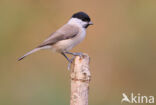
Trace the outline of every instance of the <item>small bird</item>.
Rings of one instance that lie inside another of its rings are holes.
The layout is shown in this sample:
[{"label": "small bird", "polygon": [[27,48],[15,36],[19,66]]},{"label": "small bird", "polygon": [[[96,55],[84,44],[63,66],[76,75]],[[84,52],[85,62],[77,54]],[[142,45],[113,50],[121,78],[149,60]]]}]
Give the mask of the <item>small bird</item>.
[{"label": "small bird", "polygon": [[66,54],[70,54],[74,56],[82,56],[82,53],[73,53],[68,51],[72,49],[72,48],[78,44],[85,38],[86,34],[86,28],[87,30],[88,26],[93,25],[89,16],[84,12],[78,12],[74,14],[73,14],[69,21],[64,25],[56,31],[49,36],[49,38],[48,38],[44,41],[38,46],[18,59],[18,61],[22,60],[22,59],[31,54],[40,50],[45,49],[50,49],[55,52],[57,52],[61,54],[67,59],[69,63],[68,68],[69,69],[71,62],[72,64],[72,59],[69,59],[66,55]]}]

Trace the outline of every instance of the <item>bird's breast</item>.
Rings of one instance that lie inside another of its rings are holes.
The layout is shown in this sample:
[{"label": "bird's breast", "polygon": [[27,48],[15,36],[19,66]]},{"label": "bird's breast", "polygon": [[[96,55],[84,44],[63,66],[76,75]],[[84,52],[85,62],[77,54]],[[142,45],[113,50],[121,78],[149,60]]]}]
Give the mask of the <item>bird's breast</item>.
[{"label": "bird's breast", "polygon": [[85,29],[81,29],[78,35],[76,35],[73,39],[72,37],[73,45],[77,45],[78,44],[85,38],[86,34],[86,33]]}]

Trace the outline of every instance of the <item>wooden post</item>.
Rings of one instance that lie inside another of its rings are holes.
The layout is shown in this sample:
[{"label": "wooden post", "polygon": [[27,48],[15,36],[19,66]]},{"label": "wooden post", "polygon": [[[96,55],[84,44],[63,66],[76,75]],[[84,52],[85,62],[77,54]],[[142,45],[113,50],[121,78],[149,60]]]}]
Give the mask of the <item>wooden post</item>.
[{"label": "wooden post", "polygon": [[87,54],[83,54],[83,56],[82,57],[76,56],[72,65],[71,72],[71,96],[70,105],[88,105],[88,98],[89,84],[91,77],[90,71],[89,69],[89,65],[90,59],[88,55]]}]

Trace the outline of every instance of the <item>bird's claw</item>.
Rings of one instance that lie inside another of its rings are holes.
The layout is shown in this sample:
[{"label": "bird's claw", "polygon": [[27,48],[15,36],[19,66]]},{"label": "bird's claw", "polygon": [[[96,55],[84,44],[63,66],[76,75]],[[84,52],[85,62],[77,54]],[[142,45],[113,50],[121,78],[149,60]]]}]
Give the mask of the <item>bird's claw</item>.
[{"label": "bird's claw", "polygon": [[71,63],[72,64],[75,57],[74,55],[70,60],[68,64],[68,69],[69,71],[71,67]]},{"label": "bird's claw", "polygon": [[[69,63],[68,65],[68,69],[69,71],[71,67],[71,63],[72,64],[74,59],[75,59],[76,56],[79,56],[81,59],[83,57],[83,53],[80,52],[78,53],[65,52],[65,53],[73,55],[74,56],[70,59],[67,59]],[[65,55],[65,57],[66,57],[66,56]]]},{"label": "bird's claw", "polygon": [[80,52],[78,53],[73,53],[74,56],[79,56],[81,59],[83,55],[84,54]]}]

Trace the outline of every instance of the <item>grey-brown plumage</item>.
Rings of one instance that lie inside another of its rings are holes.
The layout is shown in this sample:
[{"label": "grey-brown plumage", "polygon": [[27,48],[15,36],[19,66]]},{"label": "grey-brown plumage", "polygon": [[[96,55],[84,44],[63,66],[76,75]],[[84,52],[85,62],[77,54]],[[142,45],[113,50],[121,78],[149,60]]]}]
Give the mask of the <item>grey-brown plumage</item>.
[{"label": "grey-brown plumage", "polygon": [[68,25],[70,24],[66,25],[68,24],[65,25],[55,32],[51,34],[49,38],[47,39],[37,47],[43,47],[44,46],[56,44],[58,41],[70,39],[74,37],[78,34],[79,30],[79,28],[73,25]]},{"label": "grey-brown plumage", "polygon": [[26,57],[27,56],[37,51],[44,49],[50,49],[54,51],[54,52],[58,52],[61,53],[71,64],[71,60],[64,54],[81,55],[81,53],[75,53],[67,52],[70,50],[75,46],[78,44],[85,38],[86,34],[86,30],[89,25],[92,25],[91,19],[90,18],[86,13],[82,12],[77,12],[79,13],[75,13],[69,21],[59,29],[55,32],[50,35],[46,40],[34,49],[27,53],[25,55],[18,59],[19,61]]}]

